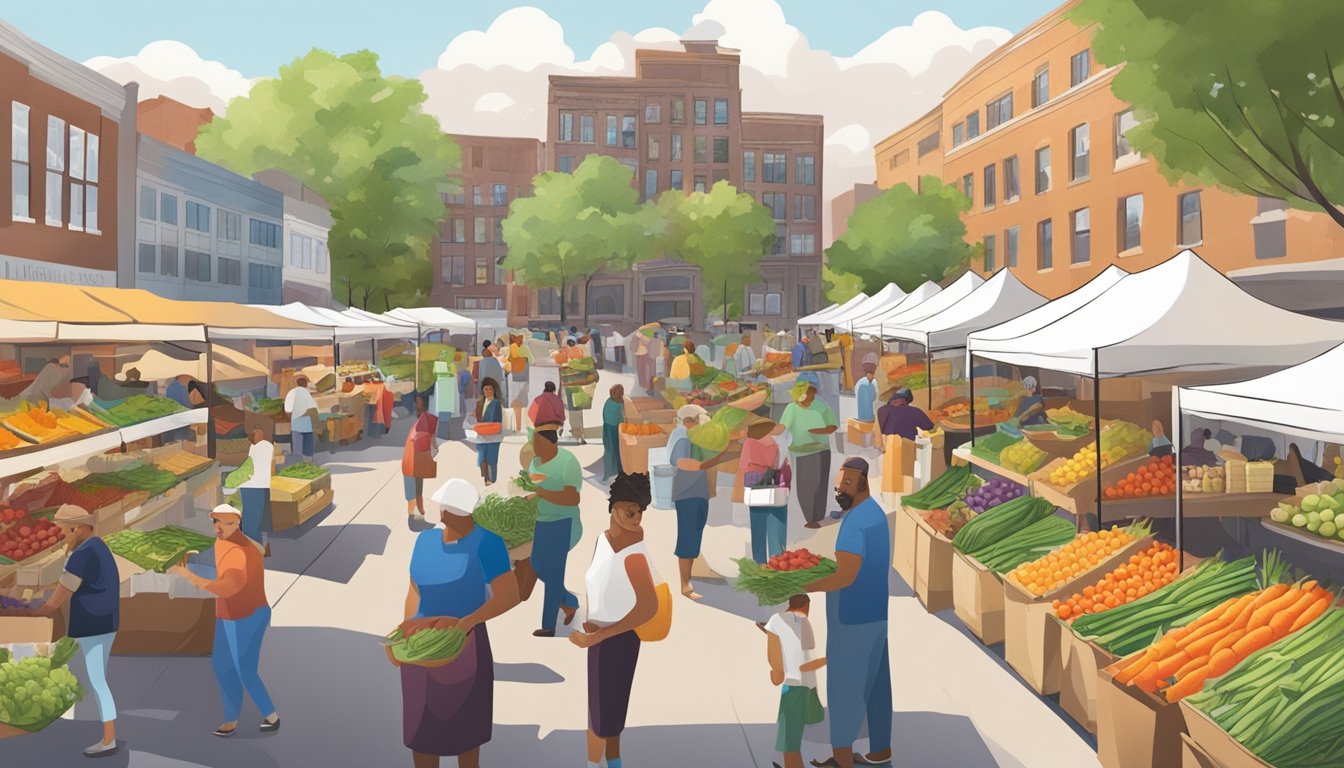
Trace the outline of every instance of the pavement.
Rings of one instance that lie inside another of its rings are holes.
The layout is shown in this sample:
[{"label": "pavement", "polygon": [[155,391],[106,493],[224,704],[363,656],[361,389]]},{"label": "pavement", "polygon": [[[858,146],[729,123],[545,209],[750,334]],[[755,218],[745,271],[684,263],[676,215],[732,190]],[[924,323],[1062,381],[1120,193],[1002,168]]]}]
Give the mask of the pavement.
[{"label": "pavement", "polygon": [[[266,735],[254,730],[262,715],[247,701],[238,735],[225,741],[210,734],[222,719],[216,687],[207,657],[112,657],[108,678],[117,702],[120,751],[97,765],[139,768],[379,767],[411,764],[401,738],[400,684],[378,641],[402,619],[413,536],[407,525],[399,465],[408,419],[388,436],[317,458],[332,470],[336,504],[299,529],[274,535],[266,580],[274,618],[263,647],[261,671],[283,719],[280,732]],[[1094,739],[1073,727],[1054,702],[1032,693],[1002,661],[1002,647],[982,647],[949,611],[930,616],[893,571],[889,596],[895,766],[966,768],[1090,768],[1097,765]],[[778,690],[769,683],[764,640],[753,624],[770,613],[722,581],[697,585],[705,600],[675,599],[673,631],[666,641],[643,645],[621,751],[633,766],[772,766]],[[530,635],[540,624],[541,585],[528,602],[488,623],[496,666],[493,740],[481,751],[486,766],[583,766],[587,690],[585,653],[562,638],[540,639]],[[86,699],[66,718],[39,733],[0,741],[0,765],[40,768],[83,765],[79,751],[100,736],[95,707]],[[713,505],[704,554],[708,567],[732,574],[731,559],[747,552],[745,517],[720,494]],[[596,538],[607,524],[606,497],[594,481],[582,488],[583,540],[571,555],[566,583],[583,600],[583,579]],[[675,514],[652,508],[645,516],[646,539],[660,575],[676,580]],[[480,486],[471,445],[444,442],[439,453],[439,481],[458,474]],[[790,541],[820,552],[833,551],[835,524],[803,537],[800,514],[791,511]],[[808,729],[803,749],[807,760],[829,756],[826,723]],[[510,436],[501,450],[499,477],[516,475],[522,437]],[[601,441],[590,439],[587,446],[570,446],[585,467],[600,469]],[[597,414],[608,385],[631,377],[603,372]],[[813,616],[819,648],[825,642],[824,610]]]}]

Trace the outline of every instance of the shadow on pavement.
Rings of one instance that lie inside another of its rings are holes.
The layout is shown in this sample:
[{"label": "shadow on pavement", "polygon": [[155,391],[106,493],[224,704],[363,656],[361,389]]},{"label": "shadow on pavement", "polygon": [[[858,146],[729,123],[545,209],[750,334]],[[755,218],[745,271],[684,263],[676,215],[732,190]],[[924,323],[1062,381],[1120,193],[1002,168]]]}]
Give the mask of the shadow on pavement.
[{"label": "shadow on pavement", "polygon": [[288,535],[292,530],[273,535],[272,557],[265,562],[268,570],[306,576],[344,584],[348,584],[363,565],[366,558],[383,554],[391,532],[386,525],[351,523],[341,528],[321,529],[298,539]]},{"label": "shadow on pavement", "polygon": [[547,685],[563,683],[566,679],[561,675],[545,665],[533,663],[511,663],[495,662],[496,682],[510,682]]}]

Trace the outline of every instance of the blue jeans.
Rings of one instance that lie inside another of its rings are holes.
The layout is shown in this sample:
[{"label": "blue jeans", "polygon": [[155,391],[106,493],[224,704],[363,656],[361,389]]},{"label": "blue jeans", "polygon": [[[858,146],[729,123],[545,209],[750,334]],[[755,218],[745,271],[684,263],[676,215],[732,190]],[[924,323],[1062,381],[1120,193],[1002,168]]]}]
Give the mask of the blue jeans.
[{"label": "blue jeans", "polygon": [[888,622],[884,620],[861,624],[845,624],[839,621],[838,594],[827,594],[827,684],[831,742],[833,747],[852,748],[866,717],[868,726],[870,752],[881,752],[891,748],[892,696],[888,641]]},{"label": "blue jeans", "polygon": [[313,432],[303,432],[295,430],[291,433],[292,449],[293,458],[296,459],[301,455],[311,462],[314,454],[314,436]]},{"label": "blue jeans", "polygon": [[709,499],[688,498],[673,501],[677,517],[677,535],[674,553],[678,559],[693,559],[699,557],[704,529],[707,523]]},{"label": "blue jeans", "polygon": [[77,638],[82,653],[90,688],[95,696],[102,722],[112,722],[118,718],[114,700],[108,684],[106,675],[108,662],[115,637],[114,632],[101,635]]},{"label": "blue jeans", "polygon": [[268,528],[269,508],[269,489],[265,488],[239,488],[243,506],[241,518],[241,529],[244,534],[258,543],[262,542],[262,531]]},{"label": "blue jeans", "polygon": [[219,686],[226,723],[239,720],[245,689],[263,716],[266,717],[276,711],[268,692],[258,673],[259,656],[265,632],[271,617],[270,606],[263,606],[244,619],[232,620],[217,619],[212,657],[212,667]]},{"label": "blue jeans", "polygon": [[576,596],[565,588],[565,573],[570,545],[572,520],[566,519],[536,523],[531,562],[537,577],[545,586],[543,602],[542,629],[555,630],[557,614],[562,606],[577,608],[579,604]]},{"label": "blue jeans", "polygon": [[753,507],[749,509],[751,546],[753,560],[764,565],[769,558],[779,554],[785,550],[788,506],[775,507]]},{"label": "blue jeans", "polygon": [[478,442],[476,446],[478,466],[483,463],[487,465],[489,473],[488,480],[494,482],[497,478],[497,466],[501,442]]}]

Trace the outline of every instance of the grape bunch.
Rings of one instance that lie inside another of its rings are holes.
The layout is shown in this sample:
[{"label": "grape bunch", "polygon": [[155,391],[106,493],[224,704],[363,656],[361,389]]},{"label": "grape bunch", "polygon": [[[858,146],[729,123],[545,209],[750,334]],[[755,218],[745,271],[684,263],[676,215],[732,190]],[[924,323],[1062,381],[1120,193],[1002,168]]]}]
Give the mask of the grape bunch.
[{"label": "grape bunch", "polygon": [[[42,729],[58,718],[83,697],[84,691],[73,674],[64,666],[75,644],[67,638],[59,643],[52,657],[36,656],[0,664],[0,722],[25,730],[34,731]],[[60,643],[70,643],[63,648]]]}]

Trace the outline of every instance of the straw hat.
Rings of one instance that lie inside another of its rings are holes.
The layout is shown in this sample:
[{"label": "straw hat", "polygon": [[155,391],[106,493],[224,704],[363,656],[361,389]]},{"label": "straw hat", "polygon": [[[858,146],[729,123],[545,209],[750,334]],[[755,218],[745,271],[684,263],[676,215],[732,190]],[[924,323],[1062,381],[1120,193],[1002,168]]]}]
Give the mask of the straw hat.
[{"label": "straw hat", "polygon": [[93,526],[95,522],[95,516],[81,507],[67,503],[60,506],[52,518],[54,523],[69,525],[82,525]]}]

